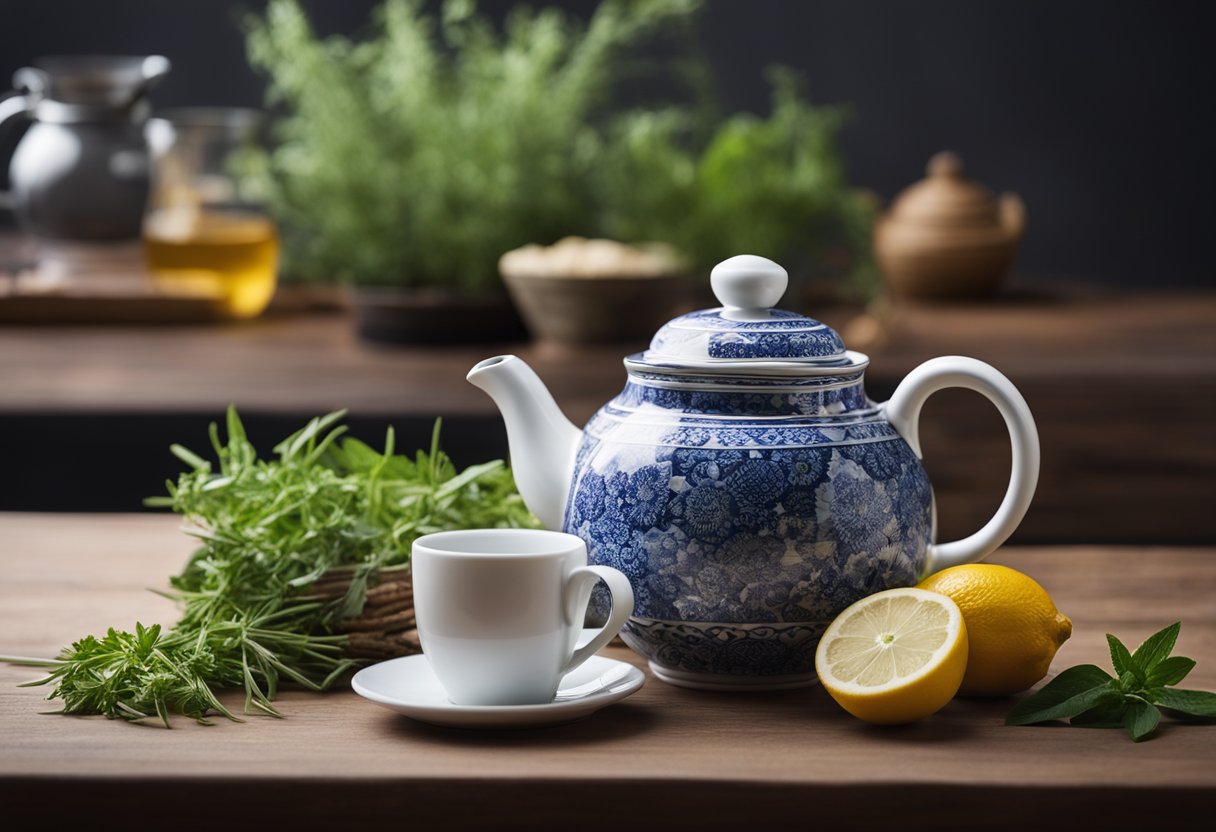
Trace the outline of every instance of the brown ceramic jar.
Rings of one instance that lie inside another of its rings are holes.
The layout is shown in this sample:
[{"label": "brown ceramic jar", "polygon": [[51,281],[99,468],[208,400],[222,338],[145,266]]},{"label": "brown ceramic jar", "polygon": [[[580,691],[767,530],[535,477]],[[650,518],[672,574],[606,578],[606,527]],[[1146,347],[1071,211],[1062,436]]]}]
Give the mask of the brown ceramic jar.
[{"label": "brown ceramic jar", "polygon": [[965,298],[989,295],[995,290],[1012,263],[1025,225],[1025,209],[1019,197],[1009,192],[996,198],[985,187],[965,177],[961,159],[951,151],[936,154],[928,163],[927,178],[906,188],[895,198],[888,212],[879,220],[874,233],[874,254],[890,291],[897,296],[921,298]]}]

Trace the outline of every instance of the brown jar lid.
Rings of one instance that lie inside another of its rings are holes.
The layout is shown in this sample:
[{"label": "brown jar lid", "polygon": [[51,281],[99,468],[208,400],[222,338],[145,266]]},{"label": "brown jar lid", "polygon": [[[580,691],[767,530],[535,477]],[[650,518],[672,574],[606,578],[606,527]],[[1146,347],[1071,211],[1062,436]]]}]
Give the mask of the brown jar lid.
[{"label": "brown jar lid", "polygon": [[997,200],[989,190],[966,176],[961,158],[953,152],[945,151],[936,154],[928,161],[926,178],[909,186],[894,198],[890,212],[890,220],[895,222],[943,227],[999,227],[1000,221]]}]

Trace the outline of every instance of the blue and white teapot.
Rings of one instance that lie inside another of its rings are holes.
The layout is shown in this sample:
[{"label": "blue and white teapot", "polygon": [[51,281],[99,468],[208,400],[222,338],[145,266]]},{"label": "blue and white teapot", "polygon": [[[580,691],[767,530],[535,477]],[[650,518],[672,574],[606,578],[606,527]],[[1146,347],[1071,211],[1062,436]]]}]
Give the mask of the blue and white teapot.
[{"label": "blue and white teapot", "polygon": [[[846,349],[836,332],[818,321],[774,307],[788,286],[785,269],[764,258],[742,254],[716,266],[710,279],[722,307],[677,317],[659,330],[647,351],[625,358],[626,387],[580,430],[567,420],[535,373],[516,356],[501,356],[481,361],[467,378],[494,398],[505,420],[517,485],[527,505],[548,527],[576,534],[587,542],[591,562],[616,567],[631,579],[637,603],[622,636],[664,681],[691,687],[737,689],[796,687],[814,682],[814,648],[829,622],[850,603],[882,589],[914,584],[929,572],[986,557],[1011,534],[1029,507],[1039,472],[1037,429],[1024,399],[1004,375],[979,360],[954,356],[931,359],[907,375],[888,402],[874,403],[863,390],[867,356]],[[933,492],[919,459],[918,416],[927,396],[948,386],[977,390],[997,405],[1011,433],[1013,460],[1011,482],[996,515],[978,532],[959,541],[936,543]]]}]

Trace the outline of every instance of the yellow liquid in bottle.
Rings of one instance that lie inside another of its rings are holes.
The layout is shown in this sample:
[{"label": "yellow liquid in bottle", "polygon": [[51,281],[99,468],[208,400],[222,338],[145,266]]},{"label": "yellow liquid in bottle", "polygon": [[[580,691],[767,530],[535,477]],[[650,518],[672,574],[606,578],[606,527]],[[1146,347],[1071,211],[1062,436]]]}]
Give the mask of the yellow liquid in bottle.
[{"label": "yellow liquid in bottle", "polygon": [[237,318],[255,318],[265,309],[274,294],[278,262],[278,236],[274,224],[267,218],[252,214],[212,212],[183,212],[169,210],[148,216],[144,229],[145,254],[156,285],[167,293],[215,298],[227,315]]}]

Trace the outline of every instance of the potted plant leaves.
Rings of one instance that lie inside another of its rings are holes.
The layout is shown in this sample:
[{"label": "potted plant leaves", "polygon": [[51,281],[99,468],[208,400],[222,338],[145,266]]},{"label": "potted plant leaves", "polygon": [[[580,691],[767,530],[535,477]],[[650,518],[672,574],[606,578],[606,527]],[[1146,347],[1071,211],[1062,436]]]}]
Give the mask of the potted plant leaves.
[{"label": "potted plant leaves", "polygon": [[832,297],[866,300],[879,285],[869,246],[878,203],[871,194],[850,186],[836,140],[847,116],[843,107],[813,106],[801,95],[798,75],[776,66],[770,72],[772,103],[768,116],[741,113],[711,120],[677,108],[627,114],[617,121],[599,172],[606,234],[624,240],[660,240],[676,248],[691,262],[693,274],[707,275],[714,264],[738,253],[756,254],[782,263],[789,271],[796,290],[804,291],[812,282],[833,287]]},{"label": "potted plant leaves", "polygon": [[697,0],[605,1],[584,26],[555,9],[513,9],[501,30],[476,13],[474,3],[448,0],[437,19],[409,0],[388,0],[378,9],[371,35],[357,42],[341,37],[318,38],[296,0],[271,0],[264,17],[251,17],[247,25],[250,62],[270,75],[270,100],[287,110],[279,125],[278,146],[266,156],[260,174],[284,229],[285,272],[300,279],[351,283],[361,334],[379,340],[506,340],[522,332],[503,290],[496,263],[504,252],[529,243],[549,243],[568,235],[594,233],[600,217],[593,184],[602,142],[596,119],[606,106],[619,54],[649,34],[687,17]]},{"label": "potted plant leaves", "polygon": [[[676,251],[688,274],[704,276],[715,262],[743,251],[785,263],[797,287],[813,276],[855,298],[867,296],[876,284],[869,255],[873,205],[847,182],[836,141],[845,113],[837,107],[813,107],[800,95],[795,75],[776,70],[771,114],[719,116],[703,56],[681,46],[670,60],[681,67],[683,82],[658,85],[660,101],[623,109],[612,98],[617,77],[656,63],[634,60],[637,46],[651,36],[685,34],[699,0],[605,0],[584,25],[555,10],[512,10],[501,28],[484,19],[469,0],[447,0],[437,20],[411,0],[385,0],[370,35],[357,43],[343,37],[318,38],[295,0],[271,0],[264,17],[249,20],[249,50],[254,65],[269,72],[271,101],[285,107],[277,147],[263,159],[259,174],[284,230],[285,276],[351,284],[360,331],[368,338],[411,341],[505,340],[522,335],[519,319],[507,300],[497,266],[503,254],[531,245],[549,246],[566,237],[606,238],[634,246],[665,245]],[[559,340],[629,339],[637,333],[612,328],[603,308],[606,296],[628,306],[663,309],[680,296],[669,273],[610,284],[558,275],[505,275],[536,333],[555,338],[557,314],[601,323],[594,333],[585,326]]]},{"label": "potted plant leaves", "polygon": [[795,292],[816,292],[815,303],[865,300],[878,285],[869,251],[876,201],[849,185],[836,141],[846,113],[840,108],[811,106],[799,92],[799,79],[787,70],[774,69],[772,109],[768,115],[736,114],[720,120],[705,110],[688,110],[673,106],[622,114],[610,125],[595,174],[595,198],[601,209],[602,228],[613,238],[632,242],[631,247],[605,240],[566,239],[550,247],[531,245],[506,253],[499,268],[533,335],[565,344],[604,341],[644,342],[688,300],[686,274],[701,276],[699,305],[714,305],[704,278],[716,263],[743,251],[786,263],[795,282]]}]

